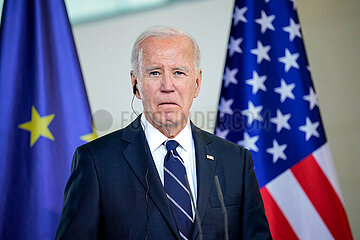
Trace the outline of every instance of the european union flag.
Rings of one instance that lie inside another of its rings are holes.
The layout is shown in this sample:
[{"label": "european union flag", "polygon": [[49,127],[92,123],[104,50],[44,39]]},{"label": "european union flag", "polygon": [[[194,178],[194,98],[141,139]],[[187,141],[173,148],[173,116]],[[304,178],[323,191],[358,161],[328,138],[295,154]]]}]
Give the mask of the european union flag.
[{"label": "european union flag", "polygon": [[57,0],[45,1],[41,0],[5,1],[3,10],[0,34],[0,169],[0,239],[50,239],[54,238],[62,207],[64,186],[70,174],[70,168],[72,155],[76,147],[95,137],[92,125],[90,110],[68,18],[63,0]]}]

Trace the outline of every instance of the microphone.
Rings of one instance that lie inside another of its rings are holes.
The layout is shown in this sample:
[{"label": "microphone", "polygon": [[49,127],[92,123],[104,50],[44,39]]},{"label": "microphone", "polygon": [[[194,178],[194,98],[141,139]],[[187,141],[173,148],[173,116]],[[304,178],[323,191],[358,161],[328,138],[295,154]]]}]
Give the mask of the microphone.
[{"label": "microphone", "polygon": [[228,221],[226,208],[224,202],[223,196],[220,185],[219,180],[217,175],[214,176],[215,184],[218,196],[221,206],[224,219],[224,227],[225,233],[224,238],[225,240],[229,240],[228,229]]},{"label": "microphone", "polygon": [[201,225],[200,218],[197,208],[195,205],[194,198],[192,192],[190,188],[190,185],[186,174],[185,177],[187,188],[188,189],[192,204],[194,208],[195,212],[195,220],[199,230],[199,240],[203,240],[203,236],[202,229]]}]

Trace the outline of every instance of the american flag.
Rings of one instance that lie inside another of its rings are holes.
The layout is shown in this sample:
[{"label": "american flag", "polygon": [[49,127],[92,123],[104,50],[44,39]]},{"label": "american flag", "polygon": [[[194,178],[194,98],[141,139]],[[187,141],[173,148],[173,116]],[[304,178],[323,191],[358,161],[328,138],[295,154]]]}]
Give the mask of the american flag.
[{"label": "american flag", "polygon": [[274,239],[353,239],[347,218],[329,147],[321,120],[317,96],[311,78],[311,74],[304,47],[295,0],[238,0],[235,4],[229,41],[215,131],[216,135],[236,143],[250,150],[253,156],[255,169],[271,230]]}]

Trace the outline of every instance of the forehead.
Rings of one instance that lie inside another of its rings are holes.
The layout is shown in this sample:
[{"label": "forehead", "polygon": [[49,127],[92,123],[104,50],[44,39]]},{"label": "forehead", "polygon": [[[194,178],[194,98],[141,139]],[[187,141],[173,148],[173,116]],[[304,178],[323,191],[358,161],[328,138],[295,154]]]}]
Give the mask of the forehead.
[{"label": "forehead", "polygon": [[150,37],[144,40],[140,45],[140,50],[142,56],[147,58],[156,57],[166,57],[166,56],[170,57],[175,55],[179,56],[180,55],[192,57],[193,55],[193,48],[191,40],[185,36],[179,36],[159,37]]}]

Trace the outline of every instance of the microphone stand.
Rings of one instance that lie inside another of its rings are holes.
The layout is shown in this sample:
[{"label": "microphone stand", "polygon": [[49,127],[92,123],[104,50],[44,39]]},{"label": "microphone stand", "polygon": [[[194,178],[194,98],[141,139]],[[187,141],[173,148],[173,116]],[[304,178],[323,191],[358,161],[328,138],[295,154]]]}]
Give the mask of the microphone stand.
[{"label": "microphone stand", "polygon": [[218,196],[221,206],[224,219],[224,227],[225,233],[224,238],[225,240],[229,240],[228,229],[228,220],[226,208],[224,202],[223,196],[220,185],[219,180],[217,175],[215,175],[214,178]]}]

